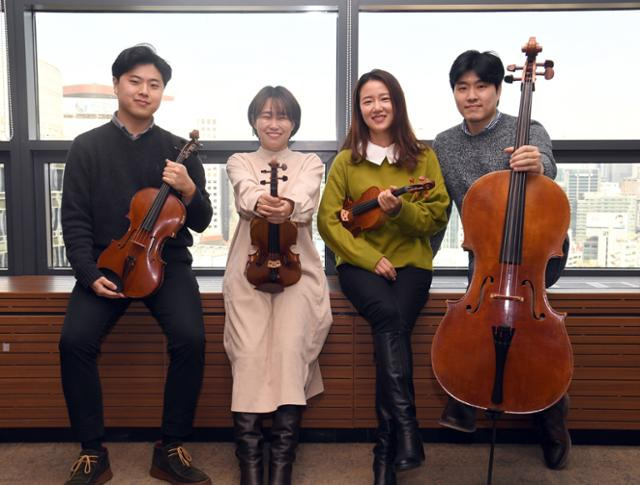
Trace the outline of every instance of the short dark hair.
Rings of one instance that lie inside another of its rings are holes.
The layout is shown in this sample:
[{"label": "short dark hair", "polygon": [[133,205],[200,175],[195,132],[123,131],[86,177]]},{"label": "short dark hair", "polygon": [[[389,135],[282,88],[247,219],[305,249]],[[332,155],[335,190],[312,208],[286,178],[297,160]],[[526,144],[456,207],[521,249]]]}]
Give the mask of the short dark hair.
[{"label": "short dark hair", "polygon": [[153,47],[147,44],[140,44],[124,50],[120,53],[112,65],[112,74],[114,78],[118,79],[124,74],[139,65],[153,64],[161,74],[165,87],[172,77],[172,68],[164,59],[157,55]]},{"label": "short dark hair", "polygon": [[505,71],[501,60],[496,53],[490,51],[480,52],[476,50],[467,50],[458,56],[453,63],[449,73],[450,88],[454,89],[455,85],[462,76],[467,72],[472,71],[484,82],[494,84],[498,90],[503,80]]},{"label": "short dark hair", "polygon": [[249,122],[253,130],[253,134],[257,136],[255,125],[257,119],[267,101],[271,98],[274,107],[287,116],[288,119],[293,123],[292,136],[298,131],[300,125],[301,115],[301,109],[299,104],[291,92],[286,88],[282,86],[265,86],[258,92],[249,105],[247,113]]},{"label": "short dark hair", "polygon": [[409,121],[404,93],[397,79],[390,73],[381,69],[375,69],[362,75],[357,81],[352,98],[352,115],[350,129],[341,149],[351,149],[351,163],[359,163],[366,158],[366,152],[370,134],[369,129],[364,120],[360,106],[360,94],[363,87],[368,81],[380,81],[388,88],[393,110],[393,119],[390,129],[393,140],[395,144],[399,160],[397,166],[413,170],[417,164],[417,157],[427,146],[417,140]]}]

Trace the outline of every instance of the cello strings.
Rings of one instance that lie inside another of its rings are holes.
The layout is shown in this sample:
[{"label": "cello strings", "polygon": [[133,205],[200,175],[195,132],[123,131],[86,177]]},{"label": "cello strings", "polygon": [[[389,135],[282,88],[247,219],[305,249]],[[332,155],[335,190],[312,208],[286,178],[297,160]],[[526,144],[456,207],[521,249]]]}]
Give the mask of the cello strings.
[{"label": "cello strings", "polygon": [[[526,184],[527,176],[526,172],[511,172],[510,178],[507,209],[501,258],[502,259],[499,288],[502,294],[512,295],[513,290],[519,287],[518,283],[519,275],[519,266],[521,265],[524,222],[524,209],[526,193]],[[532,82],[525,78],[522,85],[523,93],[520,103],[515,149],[528,143],[529,128],[531,108],[531,102]]]}]

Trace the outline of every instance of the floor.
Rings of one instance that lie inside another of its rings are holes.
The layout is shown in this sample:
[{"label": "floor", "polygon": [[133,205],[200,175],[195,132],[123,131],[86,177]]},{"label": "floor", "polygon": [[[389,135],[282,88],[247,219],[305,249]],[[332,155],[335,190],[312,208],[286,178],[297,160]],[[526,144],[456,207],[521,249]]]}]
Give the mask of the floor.
[{"label": "floor", "polygon": [[[539,446],[504,444],[496,447],[492,485],[557,484],[567,485],[634,484],[640,483],[640,447],[624,446],[574,446],[568,467],[561,471],[549,471],[543,464]],[[299,446],[293,481],[294,485],[346,485],[371,484],[371,443],[351,443],[329,444],[304,443]],[[40,485],[63,484],[78,450],[77,445],[69,443],[0,443],[0,485]],[[488,445],[427,443],[425,447],[427,458],[425,465],[420,468],[398,474],[398,485],[439,484],[483,485],[487,482]],[[109,450],[114,477],[108,485],[160,485],[164,483],[147,476],[151,455],[151,443],[105,443]],[[240,481],[233,445],[229,443],[193,443],[186,445],[197,466],[211,475],[214,485],[232,485]]]}]

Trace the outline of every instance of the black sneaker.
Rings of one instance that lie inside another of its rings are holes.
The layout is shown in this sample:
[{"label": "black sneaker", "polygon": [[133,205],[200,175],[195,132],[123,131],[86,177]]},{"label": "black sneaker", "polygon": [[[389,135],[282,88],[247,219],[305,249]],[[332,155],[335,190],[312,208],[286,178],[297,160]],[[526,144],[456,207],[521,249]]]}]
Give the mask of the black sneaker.
[{"label": "black sneaker", "polygon": [[154,447],[153,457],[150,475],[155,478],[166,481],[174,485],[211,485],[211,480],[205,473],[191,465],[192,459],[187,450],[183,447],[181,443],[175,443],[164,446],[159,441]]},{"label": "black sneaker", "polygon": [[107,449],[100,451],[85,449],[81,451],[78,458],[71,468],[71,473],[69,479],[64,485],[100,485],[109,481],[113,476],[110,467]]}]

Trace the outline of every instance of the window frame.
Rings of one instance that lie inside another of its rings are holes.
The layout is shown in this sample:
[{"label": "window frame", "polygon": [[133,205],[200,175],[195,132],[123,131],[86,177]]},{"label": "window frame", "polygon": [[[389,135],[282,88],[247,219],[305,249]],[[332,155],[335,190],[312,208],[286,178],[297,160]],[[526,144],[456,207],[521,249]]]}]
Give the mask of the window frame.
[{"label": "window frame", "polygon": [[[48,267],[48,222],[45,168],[47,163],[64,159],[72,141],[37,140],[37,75],[35,14],[42,11],[98,13],[171,12],[223,12],[246,13],[279,12],[283,13],[328,10],[337,12],[336,45],[336,140],[294,142],[291,149],[321,153],[329,171],[331,154],[337,153],[346,134],[350,119],[351,89],[357,79],[358,43],[358,17],[360,12],[425,12],[432,11],[595,10],[640,9],[640,2],[577,1],[558,6],[543,2],[528,2],[511,0],[487,2],[477,0],[447,1],[410,1],[388,2],[357,0],[309,1],[281,0],[277,1],[243,0],[239,2],[214,0],[191,0],[187,6],[176,0],[15,0],[6,4],[8,58],[13,132],[12,140],[0,142],[0,158],[5,164],[7,213],[8,269],[0,271],[0,275],[53,274],[72,274],[68,269],[53,269]],[[640,159],[640,140],[563,140],[552,142],[557,163],[602,163],[603,158],[612,163],[638,163]],[[224,163],[231,153],[256,149],[255,141],[204,141],[202,151],[207,163]],[[609,276],[630,275],[639,269],[616,269],[606,268],[580,269],[568,268],[565,274],[576,276],[604,275]],[[465,275],[466,268],[436,268],[436,275]],[[334,274],[333,256],[327,248],[325,256],[327,274]],[[199,275],[221,275],[224,269],[197,269]]]}]

